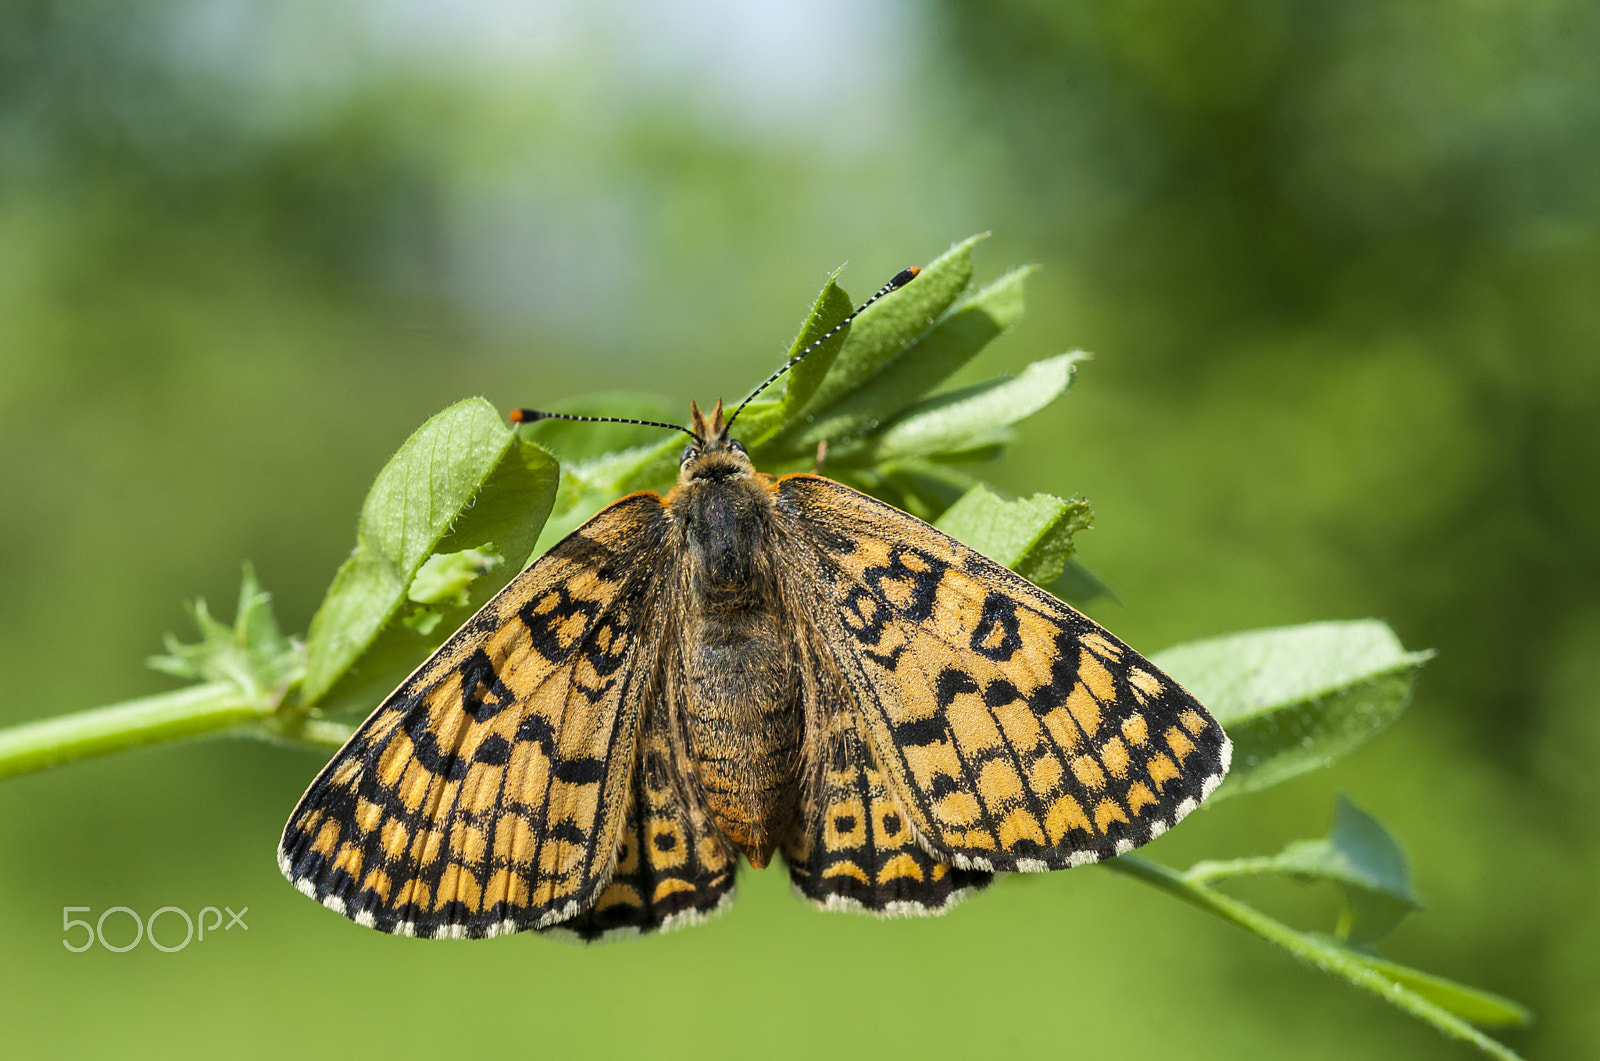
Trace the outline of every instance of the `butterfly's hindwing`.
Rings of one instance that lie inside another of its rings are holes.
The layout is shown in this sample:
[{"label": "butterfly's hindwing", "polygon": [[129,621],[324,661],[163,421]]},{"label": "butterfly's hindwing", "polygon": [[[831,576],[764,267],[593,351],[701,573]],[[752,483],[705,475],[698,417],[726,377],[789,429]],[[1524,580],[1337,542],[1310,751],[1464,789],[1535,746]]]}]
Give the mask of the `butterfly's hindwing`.
[{"label": "butterfly's hindwing", "polygon": [[978,870],[956,868],[930,855],[917,841],[907,817],[859,733],[852,706],[833,712],[815,755],[813,771],[794,831],[783,850],[796,893],[826,909],[847,909],[883,916],[934,915],[943,913],[967,895],[989,884],[992,874]]},{"label": "butterfly's hindwing", "polygon": [[669,527],[659,497],[635,494],[604,510],[513,580],[392,694],[317,776],[286,825],[279,853],[280,867],[300,890],[364,925],[406,935],[478,937],[545,926],[571,918],[588,907],[611,873],[637,749],[638,723],[659,637],[652,591],[669,556],[663,549]]},{"label": "butterfly's hindwing", "polygon": [[959,867],[1006,870],[1042,870],[1092,862],[1126,852],[1165,831],[1208,796],[1225,774],[1232,749],[1220,726],[1186,691],[1098,625],[1021,578],[912,516],[817,475],[793,475],[777,481],[778,504],[796,538],[810,541],[810,557],[795,560],[794,578],[815,583],[815,617],[859,706],[867,740],[925,844]]},{"label": "butterfly's hindwing", "polygon": [[643,933],[693,923],[717,911],[732,899],[737,858],[682,784],[672,756],[665,714],[658,706],[648,707],[639,757],[635,766],[631,798],[610,882],[583,914],[555,925],[551,931],[570,932],[586,942],[616,934]]}]

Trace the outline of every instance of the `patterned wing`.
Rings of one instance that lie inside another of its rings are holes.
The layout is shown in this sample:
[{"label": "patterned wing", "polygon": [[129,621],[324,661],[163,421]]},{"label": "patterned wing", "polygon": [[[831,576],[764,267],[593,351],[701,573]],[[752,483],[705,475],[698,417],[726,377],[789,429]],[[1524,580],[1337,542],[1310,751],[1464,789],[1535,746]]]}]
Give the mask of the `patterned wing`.
[{"label": "patterned wing", "polygon": [[611,874],[634,769],[642,704],[651,683],[658,636],[651,593],[671,555],[665,549],[668,522],[659,497],[640,493],[608,507],[510,582],[387,699],[315,779],[288,821],[278,853],[282,871],[301,891],[359,923],[400,935],[481,937],[545,926],[574,917],[590,905]]},{"label": "patterned wing", "polygon": [[957,868],[933,857],[917,842],[906,816],[858,731],[853,710],[829,711],[828,729],[817,757],[817,766],[795,830],[783,849],[795,892],[824,909],[861,911],[879,916],[939,915],[992,880],[990,872]]},{"label": "patterned wing", "polygon": [[788,555],[809,555],[809,578],[828,602],[814,613],[858,702],[866,738],[923,842],[958,867],[990,870],[1046,870],[1120,855],[1164,832],[1208,797],[1226,773],[1232,748],[1220,725],[1179,685],[1092,621],[1021,578],[912,516],[817,475],[793,475],[777,480],[777,499],[789,530],[812,546],[787,550]]},{"label": "patterned wing", "polygon": [[612,936],[664,930],[696,922],[720,910],[732,900],[737,858],[681,783],[682,772],[674,764],[664,711],[648,710],[642,747],[634,772],[632,795],[611,880],[588,910],[548,931],[573,934],[586,941]]}]

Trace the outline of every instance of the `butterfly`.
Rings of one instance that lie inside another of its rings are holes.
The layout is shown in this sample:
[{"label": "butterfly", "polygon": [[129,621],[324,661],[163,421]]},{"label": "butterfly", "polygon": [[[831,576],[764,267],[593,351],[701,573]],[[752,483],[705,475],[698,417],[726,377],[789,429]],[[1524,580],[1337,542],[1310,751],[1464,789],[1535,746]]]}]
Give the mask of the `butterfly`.
[{"label": "butterfly", "polygon": [[[526,930],[569,933],[585,940],[697,922],[731,902],[740,858],[756,869],[781,856],[797,895],[821,907],[887,916],[940,914],[1002,872],[1055,870],[1118,856],[1162,834],[1207,798],[1227,773],[1232,747],[1221,726],[1177,683],[1100,626],[1028,581],[913,516],[815,473],[765,476],[751,462],[719,400],[709,417],[692,405],[688,433],[677,485],[665,496],[636,492],[602,510],[512,580],[392,693],[315,778],[288,821],[279,848],[280,869],[302,892],[365,926],[400,935],[479,938]],[[834,329],[917,275],[906,269]],[[560,415],[518,411],[517,422]]]}]

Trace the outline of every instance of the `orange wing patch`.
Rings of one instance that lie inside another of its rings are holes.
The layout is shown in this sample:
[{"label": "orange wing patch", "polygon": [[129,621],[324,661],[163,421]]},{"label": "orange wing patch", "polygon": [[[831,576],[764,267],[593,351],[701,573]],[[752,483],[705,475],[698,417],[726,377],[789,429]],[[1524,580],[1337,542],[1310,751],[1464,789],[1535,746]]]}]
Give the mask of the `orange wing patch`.
[{"label": "orange wing patch", "polygon": [[319,774],[288,821],[278,852],[282,871],[301,891],[366,926],[403,935],[481,937],[560,923],[586,909],[612,873],[635,763],[642,694],[659,639],[651,592],[663,564],[667,522],[659,497],[637,494],[611,506],[513,580],[385,702]]},{"label": "orange wing patch", "polygon": [[1211,793],[1226,773],[1232,749],[1222,729],[1186,691],[1098,625],[1013,573],[913,517],[822,477],[795,474],[778,481],[779,507],[814,547],[812,558],[793,573],[823,597],[813,612],[859,705],[866,738],[922,840],[956,866],[984,870],[1043,870],[1087,863],[1121,854],[1163,833]]}]

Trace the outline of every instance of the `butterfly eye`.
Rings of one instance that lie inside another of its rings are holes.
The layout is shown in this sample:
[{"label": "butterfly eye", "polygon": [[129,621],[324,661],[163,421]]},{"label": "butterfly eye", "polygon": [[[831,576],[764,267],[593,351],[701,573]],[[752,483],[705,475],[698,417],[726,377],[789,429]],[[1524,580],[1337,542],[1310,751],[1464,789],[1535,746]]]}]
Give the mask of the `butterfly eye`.
[{"label": "butterfly eye", "polygon": [[745,447],[739,440],[732,440],[730,443],[730,447],[742,454],[746,454],[747,452]]},{"label": "butterfly eye", "polygon": [[685,447],[680,456],[680,466],[687,463],[699,454],[698,447],[692,444]]}]

